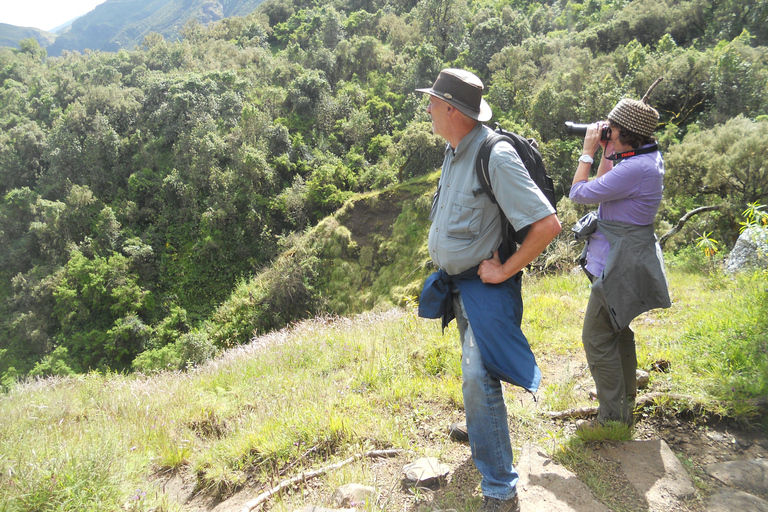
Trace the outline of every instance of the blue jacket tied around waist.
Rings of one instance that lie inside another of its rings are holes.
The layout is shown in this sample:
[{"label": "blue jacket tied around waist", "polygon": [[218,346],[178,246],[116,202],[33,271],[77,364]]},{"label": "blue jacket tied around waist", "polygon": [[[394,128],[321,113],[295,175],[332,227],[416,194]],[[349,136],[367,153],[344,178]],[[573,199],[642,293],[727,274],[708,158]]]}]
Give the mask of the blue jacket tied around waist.
[{"label": "blue jacket tied around waist", "polygon": [[537,390],[541,379],[541,373],[527,339],[521,329],[523,306],[519,279],[511,279],[499,284],[484,284],[477,274],[477,266],[453,277],[441,269],[426,279],[419,302],[419,316],[426,318],[442,318],[443,329],[456,317],[453,309],[452,284],[459,289],[467,315],[481,353],[484,365],[492,377],[524,388],[533,393]]}]

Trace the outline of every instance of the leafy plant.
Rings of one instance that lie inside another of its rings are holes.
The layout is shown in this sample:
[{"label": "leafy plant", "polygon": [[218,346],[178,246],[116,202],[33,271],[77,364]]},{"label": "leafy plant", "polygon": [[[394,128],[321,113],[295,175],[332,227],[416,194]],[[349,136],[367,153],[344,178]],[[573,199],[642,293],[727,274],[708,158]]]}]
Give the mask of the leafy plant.
[{"label": "leafy plant", "polygon": [[761,205],[757,202],[747,204],[747,209],[742,212],[742,216],[746,219],[742,222],[740,222],[741,227],[739,232],[743,232],[750,227],[763,227],[768,226],[768,212],[765,211],[766,207],[765,205]]},{"label": "leafy plant", "polygon": [[705,232],[697,238],[697,245],[708,258],[712,261],[719,250],[717,246],[718,246],[718,242],[714,239],[709,236],[713,233],[711,232]]}]

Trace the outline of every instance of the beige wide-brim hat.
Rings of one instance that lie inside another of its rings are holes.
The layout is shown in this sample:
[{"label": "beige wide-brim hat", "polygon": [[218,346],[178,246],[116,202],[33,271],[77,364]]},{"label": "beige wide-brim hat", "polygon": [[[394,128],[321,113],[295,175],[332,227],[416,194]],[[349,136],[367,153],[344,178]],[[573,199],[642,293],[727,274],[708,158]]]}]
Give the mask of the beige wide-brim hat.
[{"label": "beige wide-brim hat", "polygon": [[492,109],[482,97],[483,89],[483,83],[476,75],[465,70],[457,69],[443,69],[431,88],[417,89],[415,91],[429,94],[447,102],[472,119],[483,122],[492,118]]}]

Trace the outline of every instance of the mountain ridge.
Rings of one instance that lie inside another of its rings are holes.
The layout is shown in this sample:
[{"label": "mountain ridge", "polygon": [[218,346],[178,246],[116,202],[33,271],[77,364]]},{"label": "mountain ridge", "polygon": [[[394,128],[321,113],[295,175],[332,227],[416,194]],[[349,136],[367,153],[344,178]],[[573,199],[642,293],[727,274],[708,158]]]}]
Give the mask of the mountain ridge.
[{"label": "mountain ridge", "polygon": [[227,17],[249,15],[265,0],[108,0],[85,15],[76,18],[56,29],[69,28],[58,35],[37,29],[0,24],[0,46],[18,47],[21,40],[33,38],[52,56],[59,56],[65,51],[83,52],[87,49],[98,51],[115,52],[121,49],[132,49],[139,45],[147,34],[155,32],[170,40],[178,39],[182,28],[188,22],[194,20],[204,25]]},{"label": "mountain ridge", "polygon": [[36,40],[39,45],[43,47],[47,47],[54,42],[56,38],[56,34],[32,27],[21,27],[4,23],[0,23],[0,46],[6,46],[19,48],[19,43],[23,40],[32,38]]}]

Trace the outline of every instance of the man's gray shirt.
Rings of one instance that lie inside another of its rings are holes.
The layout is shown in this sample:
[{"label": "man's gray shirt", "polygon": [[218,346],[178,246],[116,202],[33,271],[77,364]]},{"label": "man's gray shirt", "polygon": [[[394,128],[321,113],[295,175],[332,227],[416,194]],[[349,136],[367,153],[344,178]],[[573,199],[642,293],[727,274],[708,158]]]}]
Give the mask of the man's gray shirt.
[{"label": "man's gray shirt", "polygon": [[[447,145],[436,197],[433,203],[430,218],[432,222],[428,242],[429,253],[435,265],[452,275],[458,274],[491,257],[494,251],[498,249],[502,239],[499,209],[483,191],[475,172],[475,162],[481,143],[494,131],[479,122],[476,127],[461,141],[455,150]],[[519,230],[554,213],[554,209],[530,177],[517,153],[509,142],[496,143],[490,155],[489,168],[491,185],[496,198],[515,230]]]}]

